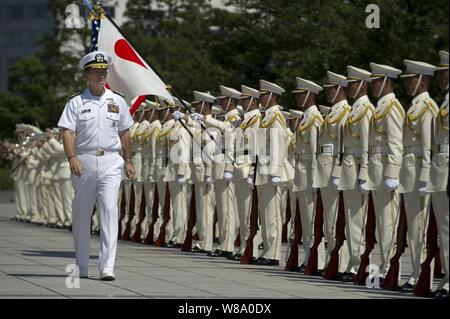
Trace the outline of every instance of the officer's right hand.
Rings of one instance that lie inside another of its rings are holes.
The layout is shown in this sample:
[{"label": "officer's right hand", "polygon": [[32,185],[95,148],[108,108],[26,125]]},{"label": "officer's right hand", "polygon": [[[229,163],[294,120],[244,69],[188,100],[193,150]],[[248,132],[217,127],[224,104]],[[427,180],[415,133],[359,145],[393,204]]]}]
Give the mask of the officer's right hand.
[{"label": "officer's right hand", "polygon": [[172,114],[173,119],[178,120],[184,117],[184,113],[183,113],[179,111],[174,111]]},{"label": "officer's right hand", "polygon": [[253,190],[254,186],[254,179],[252,175],[248,175],[247,179],[247,183],[250,189]]},{"label": "officer's right hand", "polygon": [[71,157],[69,160],[70,168],[71,172],[75,175],[79,177],[81,176],[83,169],[81,161],[76,157]]},{"label": "officer's right hand", "polygon": [[186,179],[184,175],[177,175],[176,180],[178,183],[183,184],[186,182]]}]

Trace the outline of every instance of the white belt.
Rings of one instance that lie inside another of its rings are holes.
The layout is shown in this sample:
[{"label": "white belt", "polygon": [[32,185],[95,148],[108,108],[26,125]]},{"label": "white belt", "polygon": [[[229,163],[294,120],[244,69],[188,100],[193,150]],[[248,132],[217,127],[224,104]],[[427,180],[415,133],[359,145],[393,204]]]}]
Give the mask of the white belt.
[{"label": "white belt", "polygon": [[403,152],[404,155],[410,154],[414,154],[418,156],[422,156],[423,155],[422,148],[421,146],[405,146]]},{"label": "white belt", "polygon": [[449,145],[447,144],[439,144],[437,147],[438,153],[443,153],[448,154],[449,152]]},{"label": "white belt", "polygon": [[370,153],[368,154],[375,154],[384,153],[388,153],[389,149],[387,145],[382,145],[378,146],[369,146],[368,152]]},{"label": "white belt", "polygon": [[312,154],[295,154],[295,160],[297,161],[308,160],[312,160]]},{"label": "white belt", "polygon": [[108,151],[101,148],[96,149],[98,150],[80,150],[75,153],[78,155],[86,155],[99,156],[103,156],[108,154],[119,153],[119,152],[115,150],[113,151]]},{"label": "white belt", "polygon": [[330,154],[332,156],[336,156],[335,151],[334,145],[332,144],[324,144],[319,147],[318,153],[323,154]]},{"label": "white belt", "polygon": [[362,150],[361,148],[356,148],[344,147],[344,155],[353,155],[361,158]]}]

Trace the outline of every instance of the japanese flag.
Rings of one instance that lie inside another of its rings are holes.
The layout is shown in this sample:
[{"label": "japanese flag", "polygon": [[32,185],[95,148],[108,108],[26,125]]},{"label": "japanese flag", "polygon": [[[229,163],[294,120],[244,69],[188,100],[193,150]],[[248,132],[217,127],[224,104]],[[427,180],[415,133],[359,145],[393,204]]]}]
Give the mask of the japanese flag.
[{"label": "japanese flag", "polygon": [[107,80],[109,86],[113,89],[123,94],[128,104],[133,105],[130,112],[134,114],[134,111],[145,98],[146,95],[154,95],[171,102],[174,103],[173,98],[167,89],[167,86],[136,51],[125,38],[117,28],[108,18],[102,19],[98,37],[98,50],[107,51],[112,57],[112,62]]}]

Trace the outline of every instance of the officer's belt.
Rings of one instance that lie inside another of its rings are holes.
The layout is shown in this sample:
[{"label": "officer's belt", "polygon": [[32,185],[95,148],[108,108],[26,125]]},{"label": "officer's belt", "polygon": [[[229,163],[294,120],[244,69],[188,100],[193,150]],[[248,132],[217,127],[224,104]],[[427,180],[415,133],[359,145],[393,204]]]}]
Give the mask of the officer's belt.
[{"label": "officer's belt", "polygon": [[368,153],[371,154],[376,154],[383,153],[387,154],[389,150],[388,146],[386,145],[381,145],[377,146],[369,146]]},{"label": "officer's belt", "polygon": [[95,150],[80,150],[76,151],[76,154],[79,155],[84,155],[99,156],[103,156],[109,154],[118,153],[118,151],[116,150],[109,151],[102,148],[99,148]]},{"label": "officer's belt", "polygon": [[319,147],[318,152],[320,154],[330,154],[331,156],[335,156],[337,155],[337,151],[333,144],[326,144]]},{"label": "officer's belt", "polygon": [[346,155],[351,155],[359,157],[361,157],[362,151],[362,149],[360,148],[356,148],[344,147],[344,151],[343,154]]},{"label": "officer's belt", "polygon": [[420,146],[405,146],[403,150],[403,155],[414,154],[418,156],[422,156],[423,154],[422,147]]},{"label": "officer's belt", "polygon": [[308,160],[312,160],[313,157],[312,154],[295,154],[295,160],[298,161]]}]

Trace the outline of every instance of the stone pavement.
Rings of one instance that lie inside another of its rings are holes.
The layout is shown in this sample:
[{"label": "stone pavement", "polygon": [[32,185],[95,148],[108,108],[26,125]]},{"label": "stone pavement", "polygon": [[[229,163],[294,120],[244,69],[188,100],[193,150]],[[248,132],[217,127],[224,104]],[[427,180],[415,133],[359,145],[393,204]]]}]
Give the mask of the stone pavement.
[{"label": "stone pavement", "polygon": [[[117,279],[111,283],[98,280],[98,270],[97,266],[99,246],[98,236],[92,236],[91,247],[90,279],[80,279],[80,288],[66,288],[67,273],[65,272],[67,265],[74,263],[73,240],[69,231],[13,221],[10,219],[17,213],[13,203],[0,203],[0,298],[184,298],[342,298],[347,299],[358,298],[413,298],[399,293],[356,286],[350,284],[325,280],[284,271],[284,265],[276,267],[244,265],[221,258],[214,258],[196,254],[186,253],[173,249],[156,247],[119,241],[116,268]],[[409,272],[409,257],[405,256],[403,264],[405,271]]]}]

